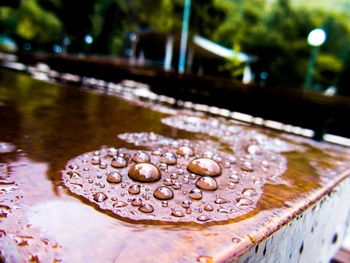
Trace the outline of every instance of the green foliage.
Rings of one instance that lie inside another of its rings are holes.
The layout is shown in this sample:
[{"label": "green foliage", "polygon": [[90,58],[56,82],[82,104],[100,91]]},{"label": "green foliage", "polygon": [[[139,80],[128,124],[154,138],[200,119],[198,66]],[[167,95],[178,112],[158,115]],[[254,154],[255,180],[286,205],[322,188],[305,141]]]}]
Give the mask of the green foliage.
[{"label": "green foliage", "polygon": [[62,25],[60,20],[52,13],[44,9],[39,5],[37,0],[26,0],[21,2],[18,12],[18,15],[16,28],[16,32],[22,39],[29,40],[39,42],[48,42],[56,40],[59,36],[61,29]]}]

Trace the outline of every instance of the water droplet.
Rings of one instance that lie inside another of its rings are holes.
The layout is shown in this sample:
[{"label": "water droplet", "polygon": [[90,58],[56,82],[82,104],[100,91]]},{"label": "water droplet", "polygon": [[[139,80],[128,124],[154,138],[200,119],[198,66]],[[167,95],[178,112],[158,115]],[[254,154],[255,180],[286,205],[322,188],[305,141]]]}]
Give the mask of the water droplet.
[{"label": "water droplet", "polygon": [[235,183],[231,182],[228,183],[228,188],[230,189],[234,189],[235,187]]},{"label": "water droplet", "polygon": [[230,156],[228,159],[228,160],[231,164],[235,164],[237,160],[235,156]]},{"label": "water droplet", "polygon": [[218,187],[218,185],[215,179],[211,178],[213,177],[204,176],[204,177],[199,178],[196,183],[196,186],[204,190],[210,190],[212,191],[217,189]]},{"label": "water droplet", "polygon": [[131,184],[128,190],[129,193],[132,194],[139,194],[140,192],[140,186],[135,184],[132,185]]},{"label": "water droplet", "polygon": [[165,180],[164,178],[163,184],[167,186],[171,186],[173,183],[173,182],[170,178],[166,178]]},{"label": "water droplet", "polygon": [[164,170],[162,171],[167,171],[168,167],[169,166],[165,163],[160,163],[159,165],[159,169]]},{"label": "water droplet", "polygon": [[210,256],[198,256],[197,258],[197,262],[202,263],[213,263],[213,258]]},{"label": "water droplet", "polygon": [[233,243],[238,243],[242,240],[240,239],[235,237],[231,239]]},{"label": "water droplet", "polygon": [[0,205],[0,218],[6,218],[11,212],[10,207],[4,205]]},{"label": "water droplet", "polygon": [[119,201],[113,204],[114,209],[115,208],[119,208],[124,207],[128,205],[126,202],[122,201]]},{"label": "water droplet", "polygon": [[212,151],[206,151],[204,152],[203,152],[202,156],[206,158],[213,158],[214,154]]},{"label": "water droplet", "polygon": [[204,210],[207,211],[213,211],[213,207],[210,205],[208,204],[204,206]]},{"label": "water droplet", "polygon": [[113,157],[113,158],[111,162],[111,166],[117,168],[122,168],[126,166],[127,166],[127,162],[125,158],[120,156],[117,156]]},{"label": "water droplet", "polygon": [[75,170],[79,169],[79,166],[77,164],[73,163],[74,164],[70,164],[69,167],[70,169]]},{"label": "water droplet", "polygon": [[102,162],[101,160],[99,167],[101,169],[106,169],[107,167],[107,163],[106,162]]},{"label": "water droplet", "polygon": [[163,153],[159,150],[154,150],[153,152],[152,150],[152,155],[159,156]]},{"label": "water droplet", "polygon": [[110,183],[120,183],[122,180],[122,176],[120,175],[121,174],[115,171],[111,171],[113,172],[109,172],[107,175],[107,181]]},{"label": "water droplet", "polygon": [[139,207],[139,211],[143,212],[144,213],[152,213],[154,210],[153,206],[152,206],[149,204],[143,204]]},{"label": "water droplet", "polygon": [[242,194],[245,196],[250,197],[256,196],[258,194],[252,189],[245,189]]},{"label": "water droplet", "polygon": [[193,199],[198,200],[202,199],[202,193],[200,189],[194,188],[196,189],[192,189],[189,193],[189,197]]},{"label": "water droplet", "polygon": [[222,204],[229,203],[229,200],[222,198],[218,197],[219,198],[215,198],[217,199],[213,202],[217,204]]},{"label": "water droplet", "polygon": [[117,155],[118,153],[117,149],[116,149],[113,147],[112,147],[108,149],[108,153],[107,151],[108,156],[113,157]]},{"label": "water droplet", "polygon": [[178,175],[176,173],[172,173],[170,177],[172,179],[178,179]]},{"label": "water droplet", "polygon": [[173,189],[177,190],[181,189],[182,185],[182,184],[177,181],[173,182]]},{"label": "water droplet", "polygon": [[189,208],[191,204],[191,201],[186,200],[182,202],[182,207],[185,208]]},{"label": "water droplet", "polygon": [[162,207],[165,207],[163,208],[168,207],[168,202],[166,201],[162,201],[161,205],[162,203]]},{"label": "water droplet", "polygon": [[135,206],[140,206],[142,203],[142,199],[140,198],[133,198],[131,202],[132,205]]},{"label": "water droplet", "polygon": [[81,177],[80,173],[76,172],[69,171],[69,172],[66,173],[71,177],[69,178],[80,178]]},{"label": "water droplet", "polygon": [[136,163],[138,164],[133,164],[130,168],[128,173],[129,177],[136,181],[145,182],[153,182],[157,181],[161,179],[161,174],[158,168],[154,165],[150,163]]},{"label": "water droplet", "polygon": [[94,156],[93,158],[92,156],[91,163],[94,165],[98,165],[100,162],[100,158],[98,156]]},{"label": "water droplet", "polygon": [[165,152],[167,153],[162,154],[159,160],[160,160],[160,162],[170,165],[172,165],[176,164],[177,160],[177,159],[176,155],[170,152]]},{"label": "water droplet", "polygon": [[240,166],[241,170],[248,172],[250,172],[254,171],[253,165],[252,163],[248,161],[244,161]]},{"label": "water droplet", "polygon": [[96,193],[92,196],[94,196],[94,200],[99,203],[104,202],[107,198],[107,197],[104,193],[100,192]]},{"label": "water droplet", "polygon": [[239,183],[239,177],[235,174],[231,174],[233,175],[229,175],[231,176],[229,177],[231,182],[234,183]]},{"label": "water droplet", "polygon": [[212,176],[210,177],[219,176],[221,173],[221,168],[218,163],[211,159],[207,158],[196,158],[198,159],[194,159],[186,166],[189,171],[202,176]]},{"label": "water droplet", "polygon": [[187,146],[182,146],[178,148],[176,152],[178,154],[182,156],[193,156],[194,154],[194,153],[193,149]]},{"label": "water droplet", "polygon": [[201,216],[197,217],[197,220],[200,221],[204,222],[210,220],[210,218],[208,216],[204,215],[199,215]]},{"label": "water droplet", "polygon": [[150,157],[147,152],[141,151],[139,151],[135,153],[132,159],[134,162],[139,163],[146,163],[150,162]]},{"label": "water droplet", "polygon": [[172,216],[179,217],[184,217],[185,215],[186,214],[182,211],[177,209],[174,209],[171,214]]},{"label": "water droplet", "polygon": [[173,198],[174,196],[174,195],[173,191],[169,188],[165,186],[161,186],[155,190],[153,194],[157,199],[164,200],[168,200]]},{"label": "water droplet", "polygon": [[253,203],[249,200],[244,198],[240,198],[237,200],[237,204],[235,204],[239,207],[244,206],[248,206],[252,204]]},{"label": "water droplet", "polygon": [[247,148],[247,152],[252,155],[261,155],[263,153],[261,147],[257,145],[253,144],[251,146],[250,144]]}]

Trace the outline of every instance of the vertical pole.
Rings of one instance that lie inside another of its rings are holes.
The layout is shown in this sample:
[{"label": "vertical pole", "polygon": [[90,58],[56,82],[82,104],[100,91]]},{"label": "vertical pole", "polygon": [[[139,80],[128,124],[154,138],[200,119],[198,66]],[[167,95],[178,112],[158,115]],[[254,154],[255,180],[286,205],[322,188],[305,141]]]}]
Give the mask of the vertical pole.
[{"label": "vertical pole", "polygon": [[311,52],[310,58],[308,64],[306,76],[304,86],[304,90],[308,90],[312,89],[312,82],[315,65],[316,58],[318,50],[318,48],[317,46],[313,46]]},{"label": "vertical pole", "polygon": [[180,73],[184,73],[185,69],[186,53],[187,44],[188,32],[189,21],[191,4],[191,0],[185,0],[184,7],[183,17],[182,24],[182,31],[181,35],[180,52],[179,59],[178,72]]},{"label": "vertical pole", "polygon": [[173,36],[170,34],[168,34],[166,42],[165,54],[164,65],[164,70],[168,71],[171,70],[172,61],[173,51]]}]

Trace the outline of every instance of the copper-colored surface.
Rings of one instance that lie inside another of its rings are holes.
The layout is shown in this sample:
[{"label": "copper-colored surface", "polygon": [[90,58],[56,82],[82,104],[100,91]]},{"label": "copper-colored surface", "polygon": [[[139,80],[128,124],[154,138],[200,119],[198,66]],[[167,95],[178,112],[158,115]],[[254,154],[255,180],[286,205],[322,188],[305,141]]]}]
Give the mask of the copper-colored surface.
[{"label": "copper-colored surface", "polygon": [[[247,149],[248,145],[233,149],[225,132],[219,135],[199,131],[191,132],[187,125],[186,131],[161,123],[162,119],[170,116],[133,103],[127,102],[114,97],[96,94],[72,88],[35,81],[24,75],[0,71],[0,142],[13,145],[9,151],[0,152],[0,249],[2,259],[8,262],[36,261],[91,262],[192,262],[197,260],[206,262],[232,261],[264,238],[271,234],[330,191],[341,181],[349,175],[350,162],[348,149],[308,141],[285,135],[243,126],[244,130],[262,133],[288,143],[294,147],[294,151],[279,150],[286,144],[278,144],[267,149],[286,160],[287,170],[277,178],[280,183],[267,180],[261,187],[261,192],[252,209],[232,220],[199,224],[195,222],[188,224],[165,222],[159,223],[130,221],[101,208],[95,202],[70,193],[62,183],[61,174],[70,160],[85,153],[95,151],[103,145],[135,150],[142,149],[150,152],[155,149],[146,149],[141,145],[136,146],[117,138],[117,134],[128,133],[153,132],[169,138],[187,140],[191,142],[205,141],[210,147],[228,156],[243,150],[248,154],[256,153],[257,149]],[[231,127],[230,122],[214,119],[208,120],[224,125]],[[218,179],[226,173],[222,163],[223,174],[213,178]],[[100,194],[95,200],[104,200]]]}]

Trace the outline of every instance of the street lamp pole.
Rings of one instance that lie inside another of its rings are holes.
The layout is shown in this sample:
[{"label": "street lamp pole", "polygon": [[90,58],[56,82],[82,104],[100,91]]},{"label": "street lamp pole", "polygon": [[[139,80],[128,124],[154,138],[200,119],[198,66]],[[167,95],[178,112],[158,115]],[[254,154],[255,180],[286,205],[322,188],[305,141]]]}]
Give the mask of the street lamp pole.
[{"label": "street lamp pole", "polygon": [[180,73],[184,73],[185,69],[186,57],[187,41],[188,35],[188,30],[190,13],[191,5],[191,0],[185,0],[184,4],[184,8],[182,24],[182,31],[181,35],[180,52],[179,57],[178,72]]},{"label": "street lamp pole", "polygon": [[318,52],[319,46],[320,46],[325,42],[326,38],[326,34],[324,30],[319,28],[316,28],[309,33],[307,40],[308,44],[312,47],[305,78],[304,89],[308,90],[312,89],[312,85],[313,75],[315,67],[316,57]]}]

